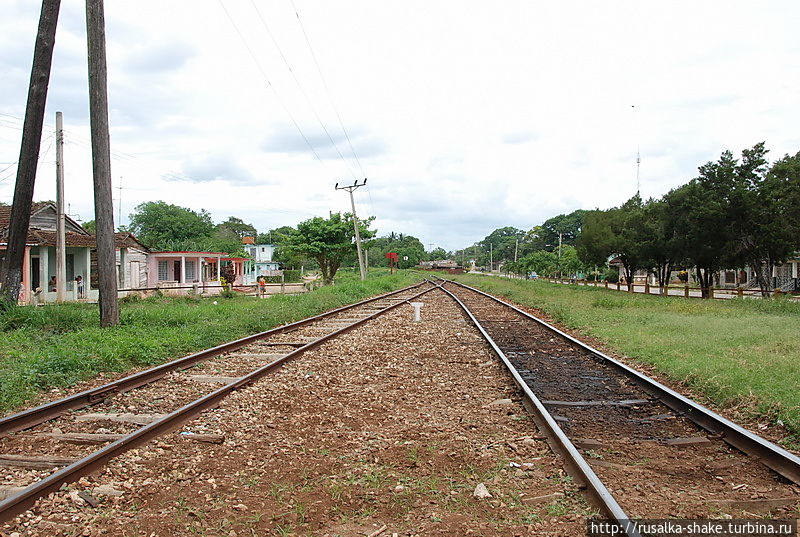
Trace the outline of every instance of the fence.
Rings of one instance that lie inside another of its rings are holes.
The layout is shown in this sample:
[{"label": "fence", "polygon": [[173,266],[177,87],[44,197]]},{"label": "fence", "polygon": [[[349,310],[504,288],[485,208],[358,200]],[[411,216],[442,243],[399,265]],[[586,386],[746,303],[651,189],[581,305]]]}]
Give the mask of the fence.
[{"label": "fence", "polygon": [[752,297],[761,298],[765,296],[776,297],[787,295],[787,293],[778,288],[762,293],[761,289],[729,288],[720,288],[712,287],[708,288],[694,287],[687,285],[680,286],[670,285],[662,287],[657,285],[652,286],[648,283],[628,285],[620,282],[612,283],[605,280],[601,281],[585,280],[573,280],[561,278],[541,278],[554,283],[571,284],[599,287],[621,291],[664,296],[682,296],[688,298],[701,298],[724,299]]}]

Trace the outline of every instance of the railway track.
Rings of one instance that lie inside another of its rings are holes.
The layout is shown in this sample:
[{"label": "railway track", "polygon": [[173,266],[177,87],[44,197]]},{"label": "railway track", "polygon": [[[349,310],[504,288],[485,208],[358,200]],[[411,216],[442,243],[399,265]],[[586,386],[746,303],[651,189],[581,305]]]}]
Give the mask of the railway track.
[{"label": "railway track", "polygon": [[[508,368],[521,390],[539,428],[547,434],[550,445],[563,457],[572,476],[584,487],[605,518],[622,522],[631,518],[716,518],[727,515],[737,518],[770,515],[776,518],[796,519],[800,500],[800,458],[746,430],[642,374],[562,332],[526,312],[481,291],[456,282],[445,281],[442,289],[458,302]],[[638,535],[636,527],[628,526],[628,535]]]},{"label": "railway track", "polygon": [[[419,284],[199,352],[83,392],[38,406],[0,419],[0,466],[4,467],[5,480],[0,488],[0,521],[6,521],[33,506],[37,499],[58,490],[61,486],[101,468],[112,458],[176,428],[204,410],[215,406],[230,393],[255,381],[287,362],[333,338],[437,288],[430,281]],[[188,437],[193,440],[215,442],[213,435],[196,434]]]}]

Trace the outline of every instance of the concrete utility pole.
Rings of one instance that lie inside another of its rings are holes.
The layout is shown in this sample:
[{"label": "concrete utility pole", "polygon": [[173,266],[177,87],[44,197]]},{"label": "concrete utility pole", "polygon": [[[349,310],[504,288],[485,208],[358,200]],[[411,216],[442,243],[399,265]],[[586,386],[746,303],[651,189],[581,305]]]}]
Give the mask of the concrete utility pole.
[{"label": "concrete utility pole", "polygon": [[493,246],[490,242],[490,273],[493,272]]},{"label": "concrete utility pole", "polygon": [[56,173],[57,191],[56,195],[57,217],[56,260],[56,279],[57,303],[64,302],[66,289],[66,250],[64,200],[64,182],[63,139],[63,117],[62,112],[56,112]]},{"label": "concrete utility pole", "polygon": [[519,239],[517,236],[516,240],[515,245],[514,262],[517,262],[518,258],[518,253]]},{"label": "concrete utility pole", "polygon": [[107,72],[103,0],[86,0],[90,115],[93,169],[95,212],[101,324],[102,328],[119,324],[119,310],[117,296],[117,288],[112,186],[110,166],[110,148],[108,115]]},{"label": "concrete utility pole", "polygon": [[362,281],[366,279],[366,268],[362,254],[362,250],[360,234],[353,196],[353,191],[360,187],[365,185],[367,181],[366,177],[360,185],[357,179],[352,185],[339,187],[337,182],[334,189],[339,190],[345,190],[349,192],[353,217],[354,228],[357,248],[357,256],[359,261],[360,277]]},{"label": "concrete utility pole", "polygon": [[16,304],[20,293],[24,258],[39,154],[45,110],[47,91],[49,83],[60,0],[43,0],[34,49],[34,53],[23,127],[15,188],[11,213],[6,258],[0,271],[2,278],[2,288],[0,296],[0,306],[9,307]]}]

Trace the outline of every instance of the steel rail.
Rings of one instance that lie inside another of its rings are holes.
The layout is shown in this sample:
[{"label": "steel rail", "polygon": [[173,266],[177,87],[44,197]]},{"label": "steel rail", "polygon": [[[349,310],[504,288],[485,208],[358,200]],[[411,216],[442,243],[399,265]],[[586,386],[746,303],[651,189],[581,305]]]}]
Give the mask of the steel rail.
[{"label": "steel rail", "polygon": [[[403,300],[382,309],[344,327],[319,338],[241,377],[236,381],[211,392],[151,423],[46,477],[0,503],[0,522],[4,522],[32,507],[39,498],[59,490],[63,484],[75,481],[81,477],[103,467],[109,460],[154,438],[174,429],[211,407],[217,406],[220,401],[236,390],[252,383],[289,361],[329,340],[355,328],[399,306],[440,287],[434,283],[434,286]],[[406,291],[420,286],[421,284],[400,291]]]},{"label": "steel rail", "polygon": [[171,372],[183,370],[197,363],[238,349],[259,340],[299,328],[348,310],[404,292],[417,288],[427,283],[432,283],[427,281],[332,310],[327,312],[229,342],[179,358],[129,376],[56,400],[0,418],[0,437],[6,434],[26,429],[62,415],[67,412],[101,402],[107,397],[134,389],[140,386],[154,382]]},{"label": "steel rail", "polygon": [[517,307],[487,293],[456,281],[441,279],[475,292],[506,306],[587,351],[630,378],[674,411],[686,417],[702,428],[719,437],[727,443],[739,450],[753,457],[777,473],[796,484],[800,484],[800,458],[777,445],[762,438],[651,378],[575,338],[544,321]]},{"label": "steel rail", "polygon": [[537,426],[540,430],[546,433],[551,447],[563,457],[568,471],[573,478],[588,491],[591,499],[601,510],[605,516],[621,525],[629,537],[641,537],[634,524],[629,522],[629,518],[588,463],[558,425],[552,416],[524,380],[519,372],[465,304],[451,291],[442,286],[442,290],[456,302],[470,319],[504,364],[529,403],[527,407],[532,413]]}]

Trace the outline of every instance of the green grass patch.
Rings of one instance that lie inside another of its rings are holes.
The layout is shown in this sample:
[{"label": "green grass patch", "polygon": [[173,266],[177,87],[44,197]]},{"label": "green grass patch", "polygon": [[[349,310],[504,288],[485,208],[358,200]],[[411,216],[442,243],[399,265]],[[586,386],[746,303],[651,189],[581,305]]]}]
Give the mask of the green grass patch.
[{"label": "green grass patch", "polygon": [[67,387],[103,372],[120,372],[135,367],[150,366],[248,335],[416,283],[422,277],[403,270],[391,276],[384,270],[375,270],[364,283],[350,272],[341,272],[335,285],[297,296],[276,295],[266,299],[239,296],[232,298],[165,297],[135,300],[121,304],[120,326],[100,329],[98,306],[90,304],[68,304],[39,307],[18,307],[0,316],[0,411],[6,412],[26,403],[41,391],[53,387]]},{"label": "green grass patch", "polygon": [[559,323],[595,337],[628,356],[654,366],[672,379],[684,382],[723,407],[739,407],[753,414],[752,418],[782,422],[791,433],[786,445],[800,446],[800,340],[797,335],[800,324],[800,304],[786,299],[769,300],[753,299],[705,300],[632,294],[601,288],[569,286],[542,281],[513,280],[475,275],[462,275],[454,279],[517,303],[541,309]]}]

